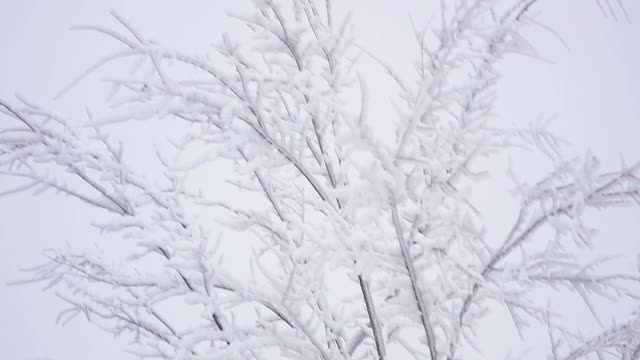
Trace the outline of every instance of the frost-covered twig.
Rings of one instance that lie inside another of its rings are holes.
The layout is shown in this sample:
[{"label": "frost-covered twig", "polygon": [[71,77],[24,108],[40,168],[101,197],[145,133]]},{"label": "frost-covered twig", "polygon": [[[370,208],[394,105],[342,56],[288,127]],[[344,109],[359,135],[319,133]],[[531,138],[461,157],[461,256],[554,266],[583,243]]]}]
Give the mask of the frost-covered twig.
[{"label": "frost-covered twig", "polygon": [[[560,141],[547,130],[498,128],[494,123],[500,61],[511,53],[541,58],[520,32],[530,24],[535,0],[471,0],[441,3],[440,19],[414,31],[420,52],[412,79],[404,79],[379,56],[357,47],[349,17],[337,17],[329,0],[258,0],[252,12],[235,16],[249,31],[243,38],[227,35],[210,52],[198,55],[171,49],[147,38],[120,14],[112,12],[118,27],[80,26],[74,29],[98,32],[118,42],[124,49],[104,56],[63,89],[60,95],[71,94],[74,85],[113,61],[132,60],[132,73],[106,79],[113,88],[109,102],[117,115],[90,116],[85,124],[24,101],[21,106],[0,100],[0,174],[26,181],[0,191],[2,197],[24,191],[54,189],[104,213],[92,223],[101,233],[133,245],[128,256],[116,260],[98,250],[47,250],[45,264],[28,269],[28,281],[42,282],[70,306],[58,318],[63,324],[80,313],[108,332],[132,336],[131,351],[140,356],[173,359],[261,359],[274,357],[321,360],[391,358],[398,349],[433,360],[458,359],[477,348],[477,324],[502,310],[512,320],[521,338],[538,323],[549,338],[554,360],[583,358],[594,352],[615,349],[623,360],[638,357],[636,319],[577,344],[581,337],[531,294],[537,289],[569,289],[603,326],[610,326],[592,298],[639,298],[640,277],[634,272],[604,272],[602,258],[590,260],[578,253],[592,248],[595,237],[583,218],[585,209],[637,204],[640,199],[639,165],[622,166],[620,171],[603,172],[590,154],[581,159],[564,160]],[[508,235],[501,239],[488,238],[481,212],[470,200],[483,172],[475,169],[481,159],[524,146],[551,159],[553,171],[532,185],[518,178],[515,192],[522,204]],[[398,116],[388,123],[396,139],[384,140],[367,97],[371,91],[356,59],[364,52],[376,61],[399,87]],[[130,163],[112,128],[134,120],[172,124],[166,147],[154,140],[155,157],[144,170]],[[225,184],[252,201],[230,200],[199,171],[232,167]],[[247,249],[246,276],[234,274],[225,250],[240,243]],[[185,319],[176,322],[166,304],[181,304]],[[549,240],[542,229],[550,229],[556,236]]]}]

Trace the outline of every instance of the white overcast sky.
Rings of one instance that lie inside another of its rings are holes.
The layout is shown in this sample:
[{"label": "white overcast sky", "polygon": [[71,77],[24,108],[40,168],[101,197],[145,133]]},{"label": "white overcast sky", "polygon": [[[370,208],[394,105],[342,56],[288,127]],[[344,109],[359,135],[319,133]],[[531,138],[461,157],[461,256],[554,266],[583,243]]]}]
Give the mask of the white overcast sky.
[{"label": "white overcast sky", "polygon": [[[569,45],[569,50],[552,34],[541,29],[528,32],[532,43],[549,62],[516,57],[505,61],[499,103],[500,121],[524,125],[542,117],[555,116],[551,128],[571,143],[570,150],[578,154],[589,148],[602,159],[603,166],[616,167],[621,154],[630,161],[639,160],[640,104],[639,94],[640,72],[640,1],[625,1],[632,23],[605,18],[593,0],[541,0],[539,20],[557,31]],[[91,78],[58,103],[52,100],[53,95],[73,77],[98,57],[115,48],[116,44],[96,35],[69,31],[70,25],[85,24],[117,26],[107,11],[114,8],[150,37],[165,44],[192,51],[204,48],[218,40],[223,31],[233,32],[236,23],[226,17],[226,12],[247,9],[249,0],[117,1],[52,0],[0,0],[0,98],[11,99],[17,91],[34,101],[51,106],[57,111],[80,114],[86,104],[99,104],[105,91],[98,78]],[[40,262],[40,249],[97,240],[87,224],[92,213],[70,200],[47,194],[36,198],[23,194],[0,199],[0,358],[11,360],[30,359],[42,354],[57,360],[82,360],[132,359],[122,351],[125,342],[115,341],[79,318],[65,327],[55,326],[56,314],[63,304],[50,293],[42,293],[37,286],[7,287],[4,283],[20,278],[19,268]],[[334,0],[343,9],[351,8],[360,43],[406,74],[416,51],[411,35],[410,13],[416,23],[425,23],[431,14],[435,0]],[[637,220],[640,214],[637,209],[594,215],[595,222],[601,227],[602,251],[640,251]],[[499,228],[509,211],[500,207],[510,205],[502,182],[490,183],[477,201],[494,206],[487,217],[487,224]],[[374,66],[364,66],[372,91],[386,84]],[[537,164],[518,164],[525,174],[534,174]],[[393,115],[389,108],[381,108],[377,116]],[[504,170],[504,164],[491,164],[495,169]],[[497,326],[493,333],[504,332]],[[0,177],[0,188],[6,179]]]}]

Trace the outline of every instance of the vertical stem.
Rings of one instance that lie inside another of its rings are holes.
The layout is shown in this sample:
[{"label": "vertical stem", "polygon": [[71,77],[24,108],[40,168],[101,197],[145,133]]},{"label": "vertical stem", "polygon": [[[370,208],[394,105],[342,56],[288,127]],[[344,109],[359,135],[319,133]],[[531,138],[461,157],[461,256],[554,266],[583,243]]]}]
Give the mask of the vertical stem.
[{"label": "vertical stem", "polygon": [[437,360],[437,354],[434,331],[431,325],[427,306],[418,284],[417,274],[410,255],[409,250],[403,236],[402,230],[398,214],[397,206],[394,198],[392,198],[392,217],[405,266],[408,272],[412,288],[419,312],[426,337],[431,360]]},{"label": "vertical stem", "polygon": [[378,360],[384,360],[386,357],[386,352],[385,347],[384,340],[382,336],[382,330],[376,313],[368,283],[364,279],[362,275],[358,275],[358,279],[365,303],[372,330],[377,353],[378,353]]}]

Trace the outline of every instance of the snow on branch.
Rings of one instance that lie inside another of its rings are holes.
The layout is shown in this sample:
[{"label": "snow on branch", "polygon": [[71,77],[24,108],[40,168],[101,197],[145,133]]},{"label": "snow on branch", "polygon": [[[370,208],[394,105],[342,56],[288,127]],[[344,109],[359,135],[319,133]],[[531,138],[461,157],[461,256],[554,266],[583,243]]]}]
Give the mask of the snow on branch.
[{"label": "snow on branch", "polygon": [[[500,61],[513,54],[541,58],[520,31],[537,22],[531,16],[536,0],[442,1],[438,20],[423,30],[413,25],[419,51],[411,80],[401,78],[382,58],[357,47],[349,17],[339,17],[330,0],[255,0],[254,10],[234,17],[246,26],[246,35],[224,35],[209,53],[193,54],[169,48],[147,38],[121,15],[113,11],[116,27],[76,26],[75,30],[96,32],[119,43],[123,49],[104,55],[59,93],[70,97],[74,86],[111,62],[127,60],[133,65],[131,73],[106,78],[113,90],[107,102],[114,110],[82,122],[43,108],[20,98],[17,105],[0,99],[0,174],[21,180],[15,188],[0,189],[0,197],[33,190],[35,195],[49,188],[102,211],[92,224],[101,233],[132,245],[125,257],[109,256],[99,248],[46,250],[44,263],[26,270],[25,282],[39,282],[69,305],[57,319],[64,324],[79,314],[105,331],[130,338],[130,351],[143,358],[178,359],[382,359],[411,356],[417,359],[450,360],[480,356],[478,326],[501,315],[510,318],[524,342],[529,331],[542,331],[548,338],[554,360],[587,358],[607,352],[622,359],[637,359],[640,349],[637,315],[617,324],[609,321],[597,300],[638,299],[640,276],[636,271],[609,272],[604,257],[588,257],[598,239],[585,219],[585,211],[638,204],[640,192],[640,165],[622,166],[617,172],[602,171],[594,155],[565,159],[559,139],[542,128],[501,128],[494,122]],[[521,201],[506,237],[490,239],[482,214],[471,198],[483,176],[478,160],[527,146],[552,161],[553,170],[533,182],[518,179],[513,194]],[[367,100],[371,91],[357,59],[365,52],[399,85],[398,114],[388,129],[378,129],[375,108]],[[136,120],[173,129],[154,145],[155,155],[143,170],[126,157],[115,130]],[[567,290],[590,311],[605,331],[584,339],[533,293],[543,288],[554,297]],[[202,170],[231,168],[224,182],[239,195],[234,199],[202,176]],[[241,256],[227,254],[240,244],[248,251]],[[391,144],[381,139],[390,131],[394,136]],[[238,263],[245,266],[246,274],[238,273]]]}]

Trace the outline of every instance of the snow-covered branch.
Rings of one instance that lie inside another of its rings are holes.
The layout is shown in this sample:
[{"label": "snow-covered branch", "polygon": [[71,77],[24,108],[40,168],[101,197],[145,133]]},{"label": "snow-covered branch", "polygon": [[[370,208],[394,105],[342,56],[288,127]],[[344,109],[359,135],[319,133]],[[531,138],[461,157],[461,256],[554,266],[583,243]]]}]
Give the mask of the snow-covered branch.
[{"label": "snow-covered branch", "polygon": [[[383,359],[407,356],[430,360],[460,359],[475,350],[477,324],[507,314],[522,337],[537,324],[549,336],[553,359],[577,359],[614,349],[621,359],[636,359],[640,350],[637,315],[620,325],[604,320],[594,298],[639,298],[640,276],[635,272],[606,272],[604,259],[585,255],[597,239],[584,218],[585,211],[637,204],[640,194],[640,165],[624,166],[618,171],[602,172],[594,155],[566,160],[556,137],[541,129],[503,129],[494,122],[500,62],[512,54],[540,57],[521,32],[535,21],[531,18],[536,0],[442,1],[438,20],[423,30],[413,24],[419,51],[412,79],[403,79],[379,56],[357,47],[349,17],[340,18],[329,0],[256,0],[253,12],[233,16],[245,25],[246,34],[224,35],[210,53],[192,54],[169,48],[149,39],[115,11],[116,27],[79,26],[74,29],[96,32],[116,41],[123,48],[101,58],[63,89],[60,95],[71,94],[75,85],[114,61],[132,61],[132,73],[106,79],[113,88],[109,103],[114,111],[81,122],[20,99],[19,105],[0,99],[0,174],[25,181],[14,188],[0,189],[2,197],[34,189],[36,194],[49,188],[101,211],[92,224],[101,234],[125,243],[128,253],[118,259],[97,249],[46,250],[46,262],[29,270],[25,282],[42,282],[70,306],[58,316],[63,324],[79,314],[112,334],[127,334],[132,340],[131,351],[142,357],[169,359]],[[520,208],[505,238],[489,238],[482,214],[471,200],[480,180],[477,160],[526,146],[552,160],[552,172],[531,184],[514,177]],[[370,111],[369,89],[358,63],[363,53],[374,59],[398,86],[398,115],[388,129],[377,129],[377,113]],[[532,293],[542,287],[556,295],[566,289],[586,305],[606,331],[585,341]],[[127,158],[115,129],[135,120],[171,127],[166,143],[155,141],[155,155],[144,169]],[[241,259],[247,274],[237,274],[239,259],[224,258],[230,246],[241,244],[248,249]],[[201,173],[211,169],[224,175],[228,188],[216,187]],[[251,201],[235,201],[227,192],[233,191]],[[384,139],[389,131],[394,135],[391,144]],[[173,306],[181,309],[179,318],[171,311]]]}]

